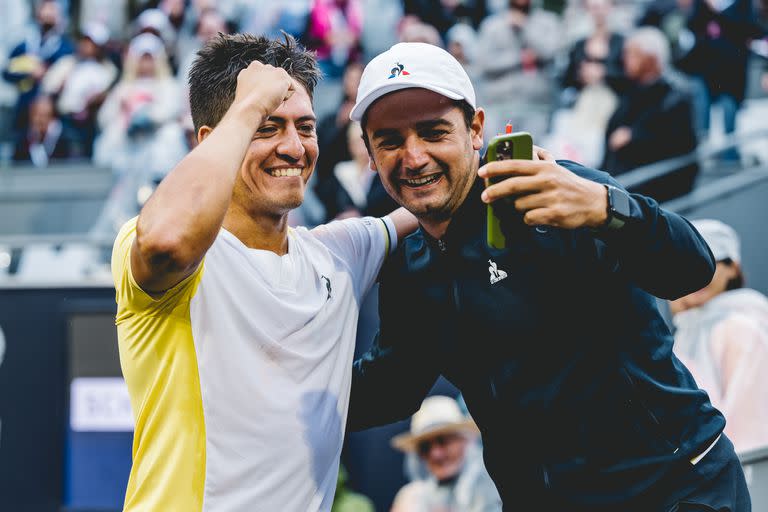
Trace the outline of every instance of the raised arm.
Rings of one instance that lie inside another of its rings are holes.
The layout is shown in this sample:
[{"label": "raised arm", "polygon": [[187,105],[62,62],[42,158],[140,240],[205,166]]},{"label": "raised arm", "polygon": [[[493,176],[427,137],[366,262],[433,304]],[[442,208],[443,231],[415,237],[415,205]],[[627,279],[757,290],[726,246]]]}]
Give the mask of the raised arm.
[{"label": "raised arm", "polygon": [[607,184],[621,188],[608,174],[583,167],[572,162],[557,162],[545,151],[538,148],[539,160],[512,160],[492,162],[479,169],[480,177],[507,177],[502,181],[489,187],[483,192],[483,200],[490,202],[505,197],[514,197],[514,207],[523,213],[527,225],[547,225],[568,229],[591,228],[601,250],[599,256],[607,261],[613,270],[643,289],[660,298],[675,299],[705,287],[713,278],[715,263],[708,246],[693,226],[680,216],[663,209],[652,199],[636,194],[629,194],[629,216],[623,227],[613,230],[604,227],[608,218],[608,199]]},{"label": "raised arm", "polygon": [[[597,235],[605,245],[610,261],[616,261],[615,270],[646,291],[660,298],[673,300],[703,288],[710,283],[714,274],[715,262],[707,244],[693,226],[681,216],[661,208],[654,200],[638,194],[630,194],[630,219],[624,227],[615,231],[600,230]],[[607,177],[615,187],[619,187],[618,183]]]},{"label": "raised arm", "polygon": [[285,70],[255,61],[238,74],[236,93],[232,104],[216,128],[202,127],[197,134],[202,142],[169,173],[143,208],[138,219],[135,240],[131,250],[131,266],[134,279],[146,292],[159,293],[172,287],[193,273],[218,234],[230,201],[236,177],[254,134],[263,121],[293,93],[293,82]]}]

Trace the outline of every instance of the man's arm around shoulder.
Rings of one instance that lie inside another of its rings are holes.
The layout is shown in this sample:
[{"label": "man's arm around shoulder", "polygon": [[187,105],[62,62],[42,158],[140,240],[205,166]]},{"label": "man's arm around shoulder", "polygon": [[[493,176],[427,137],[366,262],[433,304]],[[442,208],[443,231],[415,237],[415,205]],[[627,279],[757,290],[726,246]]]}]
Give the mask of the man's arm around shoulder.
[{"label": "man's arm around shoulder", "polygon": [[[353,363],[352,383],[348,419],[348,428],[353,431],[390,423],[407,418],[416,411],[440,374],[438,348],[427,326],[413,321],[412,314],[416,311],[410,303],[404,277],[384,270],[385,278],[380,284],[379,298],[380,330],[370,350]],[[397,255],[387,264],[397,266]],[[411,309],[411,315],[404,314]]]}]

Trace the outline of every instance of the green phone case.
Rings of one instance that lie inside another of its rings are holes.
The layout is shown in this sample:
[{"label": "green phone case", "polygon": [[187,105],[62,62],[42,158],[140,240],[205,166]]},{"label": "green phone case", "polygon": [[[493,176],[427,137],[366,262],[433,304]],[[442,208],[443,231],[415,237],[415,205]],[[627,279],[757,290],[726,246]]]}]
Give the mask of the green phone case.
[{"label": "green phone case", "polygon": [[[531,160],[533,157],[533,144],[531,135],[526,132],[518,132],[514,133],[498,135],[492,139],[489,143],[486,155],[486,161],[490,162],[498,160],[499,147],[506,141],[511,142],[511,155],[513,159],[524,159]],[[497,249],[502,249],[506,247],[506,240],[501,228],[499,217],[495,214],[493,205],[488,203],[487,210],[487,242],[490,247]]]}]

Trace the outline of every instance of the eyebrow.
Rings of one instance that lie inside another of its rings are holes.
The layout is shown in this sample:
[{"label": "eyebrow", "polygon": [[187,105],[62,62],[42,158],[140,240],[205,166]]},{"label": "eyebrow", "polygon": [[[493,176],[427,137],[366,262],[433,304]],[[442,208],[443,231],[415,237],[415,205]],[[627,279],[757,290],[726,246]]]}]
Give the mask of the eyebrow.
[{"label": "eyebrow", "polygon": [[[432,129],[440,126],[453,127],[455,124],[444,118],[430,120],[417,122],[415,125],[416,130]],[[382,128],[374,132],[371,139],[383,138],[389,136],[398,134],[400,130],[392,128]]]},{"label": "eyebrow", "polygon": [[[266,121],[273,122],[280,124],[286,124],[287,121],[286,118],[278,116],[269,116]],[[309,121],[316,122],[316,117],[313,115],[306,115],[297,119],[295,122],[298,123]]]}]

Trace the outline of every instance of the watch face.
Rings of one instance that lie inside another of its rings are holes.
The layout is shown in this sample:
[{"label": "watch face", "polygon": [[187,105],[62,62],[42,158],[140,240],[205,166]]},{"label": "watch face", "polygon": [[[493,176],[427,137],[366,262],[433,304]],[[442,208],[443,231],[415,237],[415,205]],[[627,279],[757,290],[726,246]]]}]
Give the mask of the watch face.
[{"label": "watch face", "polygon": [[627,193],[614,187],[609,187],[612,213],[618,217],[624,219],[626,219],[630,217],[629,197]]}]

